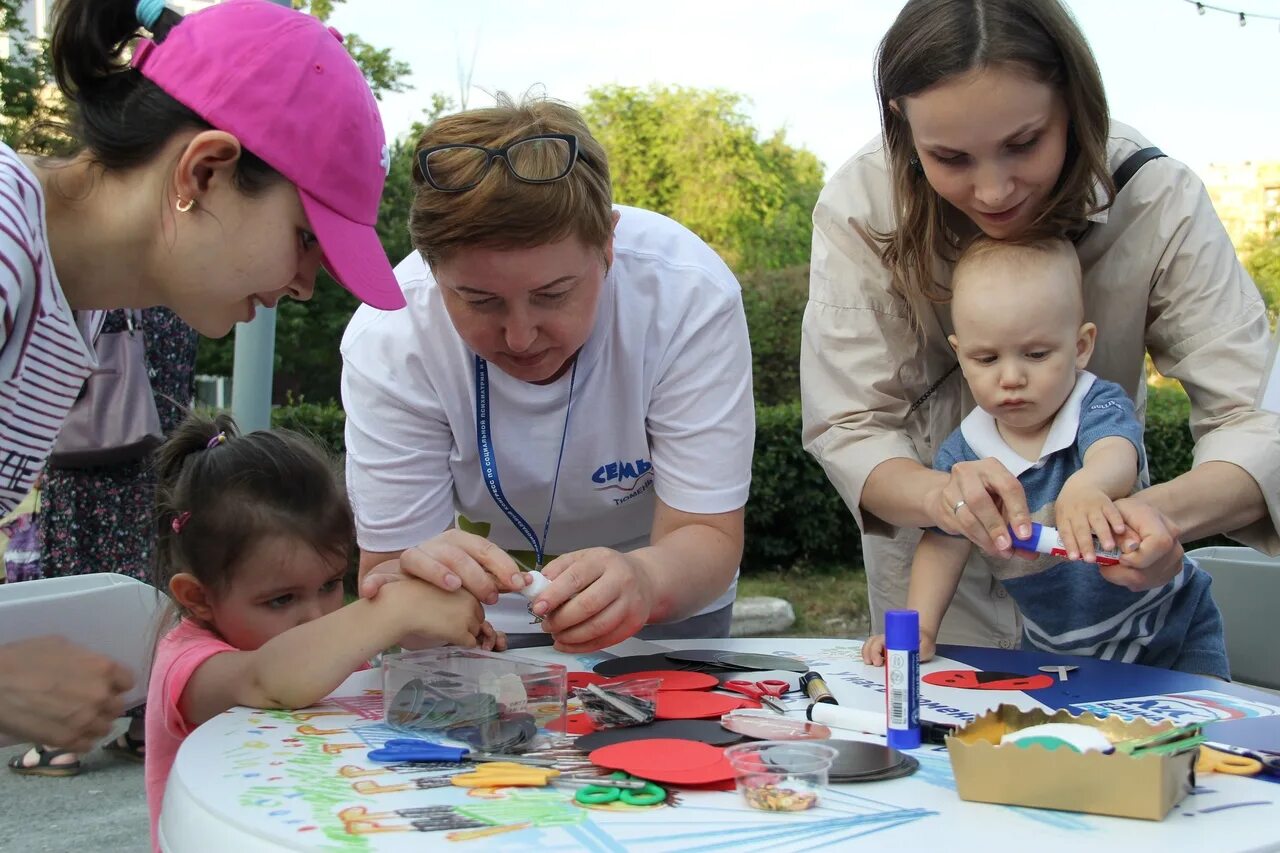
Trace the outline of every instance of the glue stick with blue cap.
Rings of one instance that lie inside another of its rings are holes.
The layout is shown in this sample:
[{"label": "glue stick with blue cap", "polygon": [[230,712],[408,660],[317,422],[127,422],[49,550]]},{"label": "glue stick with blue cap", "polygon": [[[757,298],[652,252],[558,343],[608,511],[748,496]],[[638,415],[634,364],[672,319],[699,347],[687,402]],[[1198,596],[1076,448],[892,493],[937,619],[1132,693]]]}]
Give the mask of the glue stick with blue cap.
[{"label": "glue stick with blue cap", "polygon": [[914,610],[889,610],[885,614],[886,727],[888,746],[899,749],[915,749],[922,743],[919,719],[920,676],[919,669],[919,613]]}]

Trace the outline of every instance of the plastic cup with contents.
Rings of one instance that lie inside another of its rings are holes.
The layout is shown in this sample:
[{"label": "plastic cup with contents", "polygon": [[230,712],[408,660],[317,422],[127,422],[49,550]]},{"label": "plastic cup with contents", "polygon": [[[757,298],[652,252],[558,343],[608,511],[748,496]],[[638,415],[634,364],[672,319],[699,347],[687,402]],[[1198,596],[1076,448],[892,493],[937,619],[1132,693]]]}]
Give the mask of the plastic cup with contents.
[{"label": "plastic cup with contents", "polygon": [[653,722],[655,718],[657,699],[661,678],[643,678],[607,682],[574,689],[573,693],[597,730],[646,724]]},{"label": "plastic cup with contents", "polygon": [[731,746],[725,750],[725,756],[735,773],[737,789],[751,807],[765,811],[788,812],[805,811],[818,805],[820,792],[828,784],[828,773],[838,751],[822,743],[803,741],[758,741]]}]

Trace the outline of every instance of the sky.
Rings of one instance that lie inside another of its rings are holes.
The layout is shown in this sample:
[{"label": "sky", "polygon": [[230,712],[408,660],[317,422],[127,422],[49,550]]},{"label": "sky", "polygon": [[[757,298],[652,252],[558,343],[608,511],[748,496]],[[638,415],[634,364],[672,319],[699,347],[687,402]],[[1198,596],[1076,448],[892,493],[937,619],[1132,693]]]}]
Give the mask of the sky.
[{"label": "sky", "polygon": [[[618,4],[597,0],[345,0],[330,21],[411,65],[410,92],[385,95],[381,107],[389,136],[403,135],[428,105],[432,92],[444,92],[460,103],[462,83],[469,73],[468,107],[492,104],[489,92],[523,93],[531,88],[579,106],[590,88],[610,84],[644,87],[654,84],[726,89],[749,98],[748,112],[761,136],[783,127],[791,144],[814,151],[829,174],[879,131],[872,76],[874,49],[903,4],[897,0],[795,0],[789,4],[759,0],[647,0],[642,4]],[[1209,163],[1280,158],[1280,102],[1276,87],[1280,29],[1276,21],[1254,20],[1242,28],[1235,17],[1211,11],[1202,16],[1185,0],[1067,0],[1099,60],[1113,118],[1134,127],[1165,152],[1202,171]],[[1216,0],[1215,6],[1280,16],[1280,0]]]}]

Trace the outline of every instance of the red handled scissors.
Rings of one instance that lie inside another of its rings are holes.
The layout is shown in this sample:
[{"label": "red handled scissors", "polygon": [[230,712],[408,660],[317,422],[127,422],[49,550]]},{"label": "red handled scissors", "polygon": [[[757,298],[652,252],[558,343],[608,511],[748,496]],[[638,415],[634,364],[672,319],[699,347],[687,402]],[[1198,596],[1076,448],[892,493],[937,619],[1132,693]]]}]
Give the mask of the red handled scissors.
[{"label": "red handled scissors", "polygon": [[787,681],[779,680],[748,681],[744,680],[730,680],[721,684],[722,688],[745,695],[758,700],[766,697],[779,698],[789,691],[790,687]]}]

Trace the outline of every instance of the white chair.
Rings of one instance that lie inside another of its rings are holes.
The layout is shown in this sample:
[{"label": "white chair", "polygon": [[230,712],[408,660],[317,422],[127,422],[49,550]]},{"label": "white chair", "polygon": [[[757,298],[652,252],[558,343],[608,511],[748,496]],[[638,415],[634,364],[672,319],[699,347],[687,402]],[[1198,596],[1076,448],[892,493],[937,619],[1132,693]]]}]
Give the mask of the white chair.
[{"label": "white chair", "polygon": [[1269,557],[1251,548],[1215,546],[1190,551],[1188,555],[1213,578],[1212,594],[1222,614],[1232,678],[1248,684],[1280,691],[1280,656],[1277,652],[1277,609],[1280,605],[1280,557]]}]

